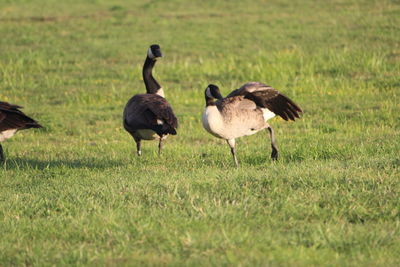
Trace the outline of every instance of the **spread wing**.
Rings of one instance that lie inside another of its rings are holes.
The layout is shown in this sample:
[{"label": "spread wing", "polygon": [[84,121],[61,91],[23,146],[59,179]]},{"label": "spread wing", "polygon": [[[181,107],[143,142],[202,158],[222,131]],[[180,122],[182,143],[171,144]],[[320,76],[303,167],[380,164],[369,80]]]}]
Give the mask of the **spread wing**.
[{"label": "spread wing", "polygon": [[176,130],[178,127],[178,121],[170,105],[165,98],[154,94],[141,94],[133,97],[128,103],[124,112],[124,121],[125,125],[128,130],[147,129],[153,130],[161,135],[166,134],[176,134]]},{"label": "spread wing", "polygon": [[240,87],[240,88],[233,91],[226,97],[228,98],[238,96],[244,96],[244,98],[251,100],[258,106],[262,108],[266,108],[277,115],[281,117],[285,120],[295,120],[295,118],[300,118],[300,114],[298,114],[303,112],[301,108],[290,99],[272,87],[259,82],[249,82]]},{"label": "spread wing", "polygon": [[33,119],[29,117],[19,110],[22,107],[15,105],[10,104],[6,102],[0,102],[0,132],[11,129],[15,129],[19,130],[31,128],[41,128],[42,126],[37,122]]}]

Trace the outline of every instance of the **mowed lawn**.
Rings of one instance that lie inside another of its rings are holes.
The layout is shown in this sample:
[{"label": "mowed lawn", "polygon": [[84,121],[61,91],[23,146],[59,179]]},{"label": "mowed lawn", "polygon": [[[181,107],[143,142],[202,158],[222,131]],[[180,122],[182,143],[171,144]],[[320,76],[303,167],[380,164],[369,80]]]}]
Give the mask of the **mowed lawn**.
[{"label": "mowed lawn", "polygon": [[[25,112],[39,121],[45,128],[21,132],[3,144],[8,160],[0,170],[0,266],[81,266],[85,265],[114,266],[156,265],[219,266],[308,266],[312,265],[363,266],[394,266],[400,264],[400,7],[399,1],[337,0],[332,1],[292,0],[250,1],[192,1],[174,0],[106,1],[0,0],[0,100],[22,105]],[[206,133],[201,126],[201,114],[204,107],[204,91],[209,83],[217,84],[225,95],[249,80],[268,83],[291,98],[305,110],[303,118],[293,123],[275,117],[270,122],[275,129],[280,155],[279,162],[272,162],[269,136],[264,132],[236,140],[240,168],[235,169],[227,143]],[[122,128],[122,109],[131,95],[145,92],[141,71],[148,45],[159,43],[165,56],[156,65],[154,75],[163,87],[180,123],[177,136],[168,137],[162,156],[157,157],[157,142],[143,142],[143,157],[136,157],[134,141]]]}]

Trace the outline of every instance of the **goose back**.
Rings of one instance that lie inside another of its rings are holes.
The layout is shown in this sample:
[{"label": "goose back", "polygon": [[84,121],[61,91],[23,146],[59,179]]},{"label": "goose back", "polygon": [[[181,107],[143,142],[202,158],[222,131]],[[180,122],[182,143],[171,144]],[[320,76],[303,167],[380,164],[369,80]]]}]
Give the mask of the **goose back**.
[{"label": "goose back", "polygon": [[0,102],[0,131],[4,131],[13,129],[20,130],[32,128],[41,128],[42,126],[37,122],[33,119],[24,114],[20,109],[22,108],[21,106],[10,104],[6,102]]},{"label": "goose back", "polygon": [[[170,105],[166,99],[156,94],[138,94],[131,98],[128,102],[124,110],[124,126],[127,131],[133,135],[137,134],[138,130],[143,130],[145,129],[154,131],[159,136],[170,134],[175,135],[178,124],[177,119]],[[150,133],[146,132],[145,136],[140,136],[140,138],[150,140],[154,139],[157,137],[152,138]]]},{"label": "goose back", "polygon": [[300,118],[301,108],[290,99],[272,87],[262,83],[258,82],[249,82],[240,87],[240,88],[233,91],[226,98],[231,98],[241,96],[254,102],[258,107],[267,109],[271,112],[281,117],[285,120],[295,120],[296,118]]},{"label": "goose back", "polygon": [[22,130],[32,128],[41,128],[42,126],[37,122],[33,119],[24,114],[20,109],[23,107],[5,102],[0,102],[0,141],[3,141],[13,136],[18,130]]}]

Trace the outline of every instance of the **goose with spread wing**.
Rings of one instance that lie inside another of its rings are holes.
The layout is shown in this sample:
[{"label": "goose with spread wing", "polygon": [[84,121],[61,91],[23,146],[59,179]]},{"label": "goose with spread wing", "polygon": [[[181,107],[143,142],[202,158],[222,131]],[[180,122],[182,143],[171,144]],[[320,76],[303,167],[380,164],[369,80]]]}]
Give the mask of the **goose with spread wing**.
[{"label": "goose with spread wing", "polygon": [[[10,138],[17,132],[21,130],[32,128],[43,128],[40,124],[33,119],[24,114],[20,109],[23,107],[5,102],[0,102],[0,143]],[[0,144],[0,163],[5,161],[5,157],[1,143]]]},{"label": "goose with spread wing", "polygon": [[265,84],[258,82],[250,82],[231,92],[227,97],[223,98],[217,86],[212,84],[206,88],[205,93],[206,106],[202,118],[203,127],[211,134],[219,138],[227,140],[236,166],[238,166],[238,161],[236,156],[235,143],[236,138],[257,133],[260,130],[267,129],[270,134],[272,151],[271,158],[275,161],[278,157],[278,151],[273,128],[266,122],[277,115],[286,120],[294,120],[300,117],[302,110],[298,105],[275,89]]},{"label": "goose with spread wing", "polygon": [[156,62],[162,55],[159,45],[151,45],[148,50],[142,72],[146,90],[146,94],[137,94],[130,99],[126,105],[123,114],[123,124],[126,131],[132,136],[136,143],[137,149],[137,155],[141,156],[141,140],[159,140],[159,145],[158,154],[160,155],[163,146],[163,142],[169,134],[173,135],[177,134],[176,130],[178,126],[178,121],[169,103],[164,97],[164,93],[163,89],[155,79],[151,73]]}]

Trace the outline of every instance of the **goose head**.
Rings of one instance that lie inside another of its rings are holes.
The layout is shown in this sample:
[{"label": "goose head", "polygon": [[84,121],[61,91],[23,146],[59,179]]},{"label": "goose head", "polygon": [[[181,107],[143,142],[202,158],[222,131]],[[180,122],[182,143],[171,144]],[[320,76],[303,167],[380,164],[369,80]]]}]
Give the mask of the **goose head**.
[{"label": "goose head", "polygon": [[205,91],[205,97],[207,105],[212,102],[213,102],[214,99],[218,99],[219,100],[223,99],[223,98],[217,85],[209,84]]},{"label": "goose head", "polygon": [[220,93],[219,87],[215,85],[211,84],[209,84],[205,91],[205,94],[206,98],[215,99],[219,99],[219,100],[223,98],[221,94]]},{"label": "goose head", "polygon": [[154,44],[150,46],[148,50],[147,55],[150,59],[155,60],[156,60],[161,57],[162,57],[162,53],[159,45],[158,44]]}]

